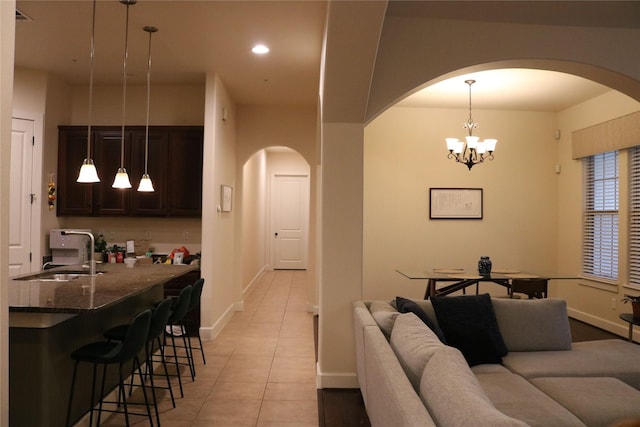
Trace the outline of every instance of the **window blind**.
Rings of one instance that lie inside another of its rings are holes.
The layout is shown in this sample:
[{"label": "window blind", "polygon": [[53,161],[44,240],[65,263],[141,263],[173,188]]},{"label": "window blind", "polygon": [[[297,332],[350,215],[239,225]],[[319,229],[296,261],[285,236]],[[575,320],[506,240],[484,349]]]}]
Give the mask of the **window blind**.
[{"label": "window blind", "polygon": [[630,202],[629,215],[629,283],[640,287],[640,147],[637,146],[630,150],[629,181],[629,198]]},{"label": "window blind", "polygon": [[618,224],[619,190],[618,155],[617,150],[605,153],[598,154],[585,158],[585,203],[583,233],[583,274],[610,280],[618,280]]}]

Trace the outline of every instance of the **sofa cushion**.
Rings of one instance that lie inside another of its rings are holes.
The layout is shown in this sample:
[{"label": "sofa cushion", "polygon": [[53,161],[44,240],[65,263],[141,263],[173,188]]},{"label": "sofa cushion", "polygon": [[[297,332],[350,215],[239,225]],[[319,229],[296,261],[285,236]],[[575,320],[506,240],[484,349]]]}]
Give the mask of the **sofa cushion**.
[{"label": "sofa cushion", "polygon": [[444,333],[448,344],[459,349],[462,353],[470,366],[485,363],[500,363],[503,356],[507,354],[507,349],[501,335],[496,319],[489,294],[473,296],[458,296],[432,297],[431,300],[440,326]]},{"label": "sofa cushion", "polygon": [[559,427],[580,426],[584,427],[584,423],[564,407],[520,376],[507,371],[500,373],[476,373],[476,377],[484,391],[498,410],[507,415],[527,423],[531,426],[550,427]]},{"label": "sofa cushion", "polygon": [[455,348],[445,346],[435,351],[425,366],[420,385],[420,396],[436,424],[443,427],[490,426],[494,427],[509,426],[526,426],[525,423],[510,417],[497,410],[485,393],[460,352]]},{"label": "sofa cushion", "polygon": [[515,352],[511,352],[503,358],[503,365],[527,379],[542,377],[612,377],[620,380],[635,388],[640,390],[640,346],[636,344],[620,339],[574,342],[570,351]]},{"label": "sofa cushion", "polygon": [[555,298],[524,300],[494,298],[492,302],[493,308],[502,337],[509,352],[518,351],[537,351],[570,350],[572,340],[566,302],[565,300]]},{"label": "sofa cushion", "polygon": [[369,307],[372,316],[384,334],[387,339],[390,339],[391,334],[396,318],[400,313],[388,303],[384,301],[372,301]]},{"label": "sofa cushion", "polygon": [[414,301],[403,297],[397,296],[395,300],[398,311],[402,313],[413,313],[429,327],[438,337],[442,342],[446,344],[446,339],[443,332],[439,326],[433,322],[423,309]]},{"label": "sofa cushion", "polygon": [[430,328],[428,328],[414,313],[406,313],[398,316],[392,331],[390,343],[392,348],[397,356],[399,361],[416,392],[418,391],[420,382],[421,375],[425,365],[434,352],[438,349],[444,347],[442,343]]},{"label": "sofa cushion", "polygon": [[568,409],[590,427],[601,427],[612,426],[621,421],[632,419],[638,421],[640,417],[640,392],[615,378],[599,377],[585,378],[540,378],[532,380],[533,384]]},{"label": "sofa cushion", "polygon": [[366,383],[367,391],[366,410],[371,420],[382,426],[432,427],[436,426],[418,395],[412,387],[394,353],[378,327],[364,327],[364,341],[366,357],[363,363],[367,377]]}]

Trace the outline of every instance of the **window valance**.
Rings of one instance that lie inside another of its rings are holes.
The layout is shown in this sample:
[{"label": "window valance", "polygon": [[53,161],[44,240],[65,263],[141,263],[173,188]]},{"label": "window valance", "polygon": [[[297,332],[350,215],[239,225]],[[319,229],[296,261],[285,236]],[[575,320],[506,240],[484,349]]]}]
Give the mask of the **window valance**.
[{"label": "window valance", "polygon": [[572,132],[572,158],[577,159],[601,153],[633,147],[640,144],[640,111],[626,115],[595,125]]}]

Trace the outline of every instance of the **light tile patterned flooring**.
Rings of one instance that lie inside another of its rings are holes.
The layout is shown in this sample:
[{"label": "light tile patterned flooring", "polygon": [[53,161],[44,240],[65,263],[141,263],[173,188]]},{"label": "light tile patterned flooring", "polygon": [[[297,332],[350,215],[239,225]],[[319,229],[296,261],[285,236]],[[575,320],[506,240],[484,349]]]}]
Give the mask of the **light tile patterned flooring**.
[{"label": "light tile patterned flooring", "polygon": [[[307,271],[278,270],[265,272],[257,281],[245,302],[244,311],[234,313],[230,321],[213,341],[203,342],[207,364],[203,364],[199,351],[194,353],[196,364],[196,380],[192,381],[187,372],[183,372],[184,398],[180,398],[177,383],[173,390],[176,395],[176,408],[172,407],[167,393],[163,393],[159,407],[161,426],[168,427],[318,427],[317,391],[315,384],[315,361],[313,315],[306,311]],[[112,415],[102,424],[108,426],[125,425],[121,415]],[[133,417],[136,426],[149,425],[148,420],[141,417]]]}]

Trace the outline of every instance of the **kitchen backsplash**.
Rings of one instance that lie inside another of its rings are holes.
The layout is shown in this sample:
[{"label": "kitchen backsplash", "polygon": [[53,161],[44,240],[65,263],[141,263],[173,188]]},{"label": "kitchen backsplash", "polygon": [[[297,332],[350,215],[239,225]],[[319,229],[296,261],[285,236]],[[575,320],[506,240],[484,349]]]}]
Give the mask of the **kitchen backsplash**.
[{"label": "kitchen backsplash", "polygon": [[97,236],[102,233],[109,246],[117,245],[124,246],[127,240],[135,240],[146,239],[150,241],[149,246],[157,253],[168,253],[177,247],[184,246],[191,252],[201,252],[201,220],[189,218],[139,218],[117,217],[66,217],[60,218],[60,228],[90,229]]}]

